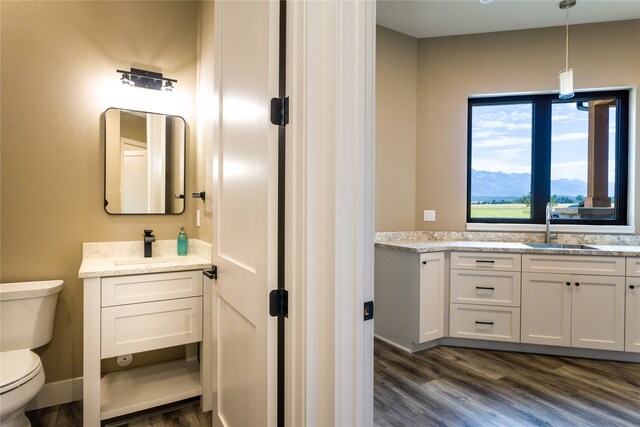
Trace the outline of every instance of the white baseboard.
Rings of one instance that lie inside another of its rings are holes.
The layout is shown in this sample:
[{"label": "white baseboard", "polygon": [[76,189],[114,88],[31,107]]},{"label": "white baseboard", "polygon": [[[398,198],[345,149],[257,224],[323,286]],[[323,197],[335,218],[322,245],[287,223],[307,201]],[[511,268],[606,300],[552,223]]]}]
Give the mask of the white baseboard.
[{"label": "white baseboard", "polygon": [[82,400],[83,390],[83,381],[82,377],[72,379],[49,383],[46,383],[37,395],[31,401],[27,406],[26,411],[34,410],[67,403],[74,401]]}]

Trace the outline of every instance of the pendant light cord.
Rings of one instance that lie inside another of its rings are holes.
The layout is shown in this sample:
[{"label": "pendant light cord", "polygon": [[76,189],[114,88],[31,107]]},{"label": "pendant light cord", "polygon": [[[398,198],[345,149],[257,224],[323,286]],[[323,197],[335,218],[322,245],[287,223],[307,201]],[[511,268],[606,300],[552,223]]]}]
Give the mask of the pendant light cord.
[{"label": "pendant light cord", "polygon": [[565,58],[565,71],[569,70],[568,66],[569,50],[569,7],[567,7],[566,10],[566,48],[565,53],[566,51]]}]

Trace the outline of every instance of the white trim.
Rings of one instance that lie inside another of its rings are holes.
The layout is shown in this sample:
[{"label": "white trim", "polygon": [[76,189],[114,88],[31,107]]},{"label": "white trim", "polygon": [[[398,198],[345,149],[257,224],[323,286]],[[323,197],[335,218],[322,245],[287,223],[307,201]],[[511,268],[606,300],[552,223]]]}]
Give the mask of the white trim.
[{"label": "white trim", "polygon": [[49,383],[45,383],[43,387],[39,392],[29,403],[26,408],[26,411],[35,410],[82,400],[83,396],[82,376],[76,378]]},{"label": "white trim", "polygon": [[[555,225],[551,224],[551,232],[570,233],[584,233],[607,234],[635,234],[636,226],[610,226],[604,225],[600,226],[594,225]],[[466,231],[486,231],[509,232],[545,232],[545,226],[541,224],[512,224],[490,223],[466,223]]]},{"label": "white trim", "polygon": [[[293,408],[295,421],[287,420],[288,425],[371,425],[373,420],[373,333],[372,322],[363,322],[363,302],[373,294],[374,129],[374,71],[375,3],[368,2],[289,2],[292,20],[289,24],[291,47],[290,74],[302,74],[291,77],[292,123],[290,128],[296,147],[291,147],[291,154],[297,164],[292,166],[292,182],[287,184],[292,196],[291,245],[297,249],[288,259],[300,260],[298,270],[290,272],[294,278],[302,277],[292,295],[289,328],[292,338],[300,340],[291,346],[293,369],[300,369],[301,374],[289,384],[289,398],[302,384],[305,396],[294,401],[305,408]],[[300,334],[299,325],[305,328]]]}]

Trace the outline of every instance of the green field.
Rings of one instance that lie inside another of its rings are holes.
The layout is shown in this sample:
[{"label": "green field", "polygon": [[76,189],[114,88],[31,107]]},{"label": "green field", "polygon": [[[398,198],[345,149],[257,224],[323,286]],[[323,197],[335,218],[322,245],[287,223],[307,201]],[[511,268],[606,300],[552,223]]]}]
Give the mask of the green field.
[{"label": "green field", "polygon": [[528,207],[524,204],[471,204],[471,218],[530,218],[530,207]]},{"label": "green field", "polygon": [[[524,204],[471,204],[471,218],[530,218],[530,208]],[[553,208],[561,208],[569,206],[569,204],[556,204]]]}]

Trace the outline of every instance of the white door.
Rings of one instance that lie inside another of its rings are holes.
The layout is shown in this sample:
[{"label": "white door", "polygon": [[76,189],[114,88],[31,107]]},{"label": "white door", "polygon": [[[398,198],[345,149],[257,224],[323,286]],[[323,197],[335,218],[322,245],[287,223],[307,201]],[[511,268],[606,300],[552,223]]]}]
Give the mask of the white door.
[{"label": "white door", "polygon": [[625,336],[625,351],[637,352],[640,353],[640,277],[627,277],[626,297]]},{"label": "white door", "polygon": [[622,351],[624,347],[624,339],[625,281],[624,277],[572,275],[572,300],[571,315],[572,319],[571,340],[571,346],[576,347],[609,350],[617,350]]},{"label": "white door", "polygon": [[213,241],[213,262],[218,268],[214,306],[215,314],[214,326],[217,330],[217,365],[216,370],[217,412],[214,416],[216,424],[234,427],[275,425],[276,368],[276,320],[268,315],[268,292],[276,287],[277,180],[277,127],[269,124],[270,99],[278,95],[278,1],[220,1],[215,4],[216,69],[214,79],[217,106],[212,100],[216,124],[214,148]]},{"label": "white door", "polygon": [[521,342],[526,343],[565,346],[571,345],[571,305],[572,291],[571,274],[522,273],[522,282],[521,331]]}]

